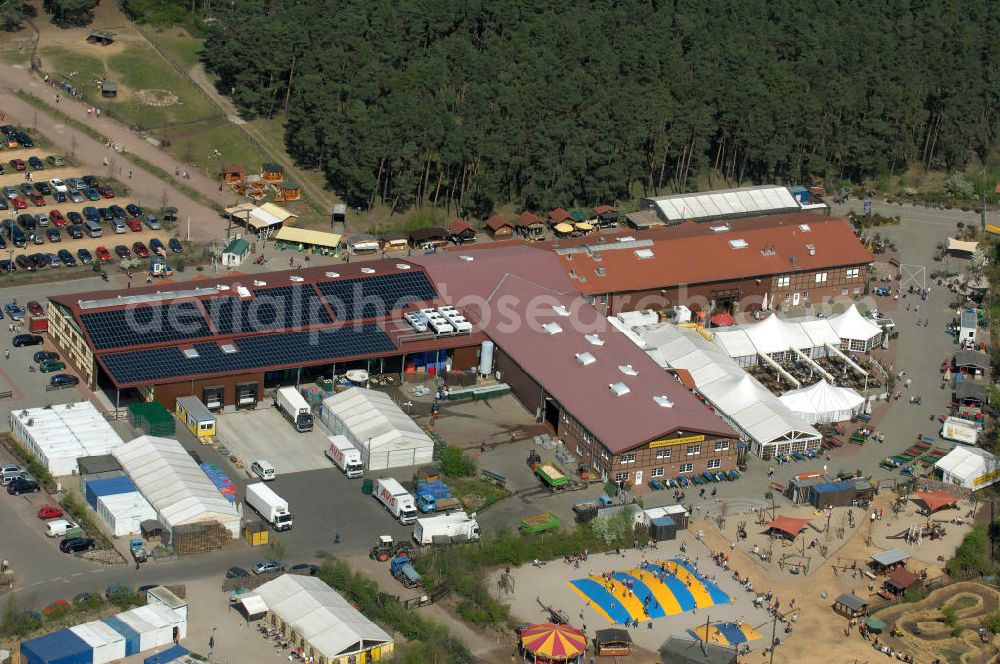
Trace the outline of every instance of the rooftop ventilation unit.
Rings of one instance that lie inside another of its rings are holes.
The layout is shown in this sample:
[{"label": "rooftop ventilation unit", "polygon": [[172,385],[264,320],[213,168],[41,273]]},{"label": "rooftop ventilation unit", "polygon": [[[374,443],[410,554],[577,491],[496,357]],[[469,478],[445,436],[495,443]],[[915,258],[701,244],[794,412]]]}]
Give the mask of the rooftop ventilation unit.
[{"label": "rooftop ventilation unit", "polygon": [[248,298],[252,296],[252,294],[250,290],[244,286],[236,286],[236,290],[240,298]]},{"label": "rooftop ventilation unit", "polygon": [[601,252],[597,251],[593,251],[592,254],[592,259],[596,262],[598,262],[602,260]]},{"label": "rooftop ventilation unit", "polygon": [[658,405],[665,408],[672,408],[674,405],[674,403],[668,399],[665,395],[653,396],[654,402]]},{"label": "rooftop ventilation unit", "polygon": [[618,383],[609,384],[609,388],[615,395],[619,397],[623,396],[627,394],[631,391],[629,387],[623,382],[616,382]]},{"label": "rooftop ventilation unit", "polygon": [[721,233],[730,231],[733,228],[728,224],[722,224],[720,225],[710,226],[710,230],[715,233]]},{"label": "rooftop ventilation unit", "polygon": [[761,254],[764,256],[774,256],[777,252],[773,246],[766,246],[761,249]]},{"label": "rooftop ventilation unit", "polygon": [[582,365],[586,366],[592,364],[596,362],[596,358],[592,354],[588,352],[582,352],[575,355],[576,360]]},{"label": "rooftop ventilation unit", "polygon": [[254,280],[253,285],[258,287],[267,285],[267,281],[258,280]]},{"label": "rooftop ventilation unit", "polygon": [[570,312],[565,306],[561,305],[556,305],[552,307],[555,314],[560,315],[558,316],[566,317],[570,316]]},{"label": "rooftop ventilation unit", "polygon": [[563,330],[559,324],[555,322],[552,322],[542,325],[543,331],[550,335],[554,335],[562,332]]},{"label": "rooftop ventilation unit", "polygon": [[290,281],[297,283],[303,282],[304,280],[305,279],[300,276],[292,275],[288,277]]},{"label": "rooftop ventilation unit", "polygon": [[618,367],[619,371],[626,375],[634,376],[638,376],[638,371],[633,368],[629,363],[625,365],[619,365]]},{"label": "rooftop ventilation unit", "polygon": [[606,276],[606,269],[603,267],[596,267],[595,272],[596,276]]},{"label": "rooftop ventilation unit", "polygon": [[226,354],[231,354],[237,352],[235,345],[231,343],[224,343],[219,346],[221,351]]},{"label": "rooftop ventilation unit", "polygon": [[749,245],[747,241],[743,239],[735,239],[729,241],[730,247],[734,249],[743,249],[748,247]]},{"label": "rooftop ventilation unit", "polygon": [[797,257],[793,255],[789,259],[791,264],[794,269],[798,269],[798,262]]},{"label": "rooftop ventilation unit", "polygon": [[192,359],[200,357],[199,352],[194,348],[187,348],[182,350],[183,355],[188,359]]},{"label": "rooftop ventilation unit", "polygon": [[816,254],[816,250],[814,245],[812,244],[806,244],[806,247],[810,256],[814,256]]},{"label": "rooftop ventilation unit", "polygon": [[219,284],[215,286],[218,291],[226,291],[230,290],[230,286],[222,284]]},{"label": "rooftop ventilation unit", "polygon": [[404,263],[398,263],[394,266],[398,269],[403,270],[407,270],[411,269],[411,265]]},{"label": "rooftop ventilation unit", "polygon": [[595,334],[586,334],[585,337],[586,341],[592,345],[597,346],[602,346],[606,343],[599,335]]},{"label": "rooftop ventilation unit", "polygon": [[799,228],[802,232],[809,232],[811,231],[811,227],[807,224],[801,224],[800,223]]},{"label": "rooftop ventilation unit", "polygon": [[459,260],[470,262],[474,261],[474,257],[473,256],[465,255],[459,255]]},{"label": "rooftop ventilation unit", "polygon": [[362,269],[361,267],[361,272],[367,274],[371,274],[375,273],[375,269],[368,267],[363,267]]},{"label": "rooftop ventilation unit", "polygon": [[330,271],[326,272],[325,271],[325,276],[329,278],[336,278],[340,276],[340,274],[336,272]]},{"label": "rooftop ventilation unit", "polygon": [[650,249],[639,249],[634,251],[635,256],[639,259],[650,259],[654,257],[654,252]]}]

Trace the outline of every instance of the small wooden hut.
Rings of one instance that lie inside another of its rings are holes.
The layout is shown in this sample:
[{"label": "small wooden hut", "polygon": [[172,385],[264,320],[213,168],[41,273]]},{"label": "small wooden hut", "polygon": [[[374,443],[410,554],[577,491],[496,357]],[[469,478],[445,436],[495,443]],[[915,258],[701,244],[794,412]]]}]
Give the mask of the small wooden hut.
[{"label": "small wooden hut", "polygon": [[296,182],[285,179],[278,185],[277,200],[282,201],[293,201],[301,198],[301,190],[299,184]]},{"label": "small wooden hut", "polygon": [[409,248],[408,235],[400,232],[386,233],[381,239],[381,245],[383,253],[391,253],[406,252]]},{"label": "small wooden hut", "polygon": [[489,234],[493,237],[503,239],[512,236],[514,232],[514,228],[505,218],[498,214],[494,214],[485,223]]},{"label": "small wooden hut", "polygon": [[284,178],[284,170],[282,166],[276,163],[265,163],[262,165],[261,176],[264,180],[273,184],[278,184],[282,182]]},{"label": "small wooden hut", "polygon": [[222,178],[224,183],[229,184],[240,182],[246,177],[246,168],[240,164],[225,164],[222,169]]}]

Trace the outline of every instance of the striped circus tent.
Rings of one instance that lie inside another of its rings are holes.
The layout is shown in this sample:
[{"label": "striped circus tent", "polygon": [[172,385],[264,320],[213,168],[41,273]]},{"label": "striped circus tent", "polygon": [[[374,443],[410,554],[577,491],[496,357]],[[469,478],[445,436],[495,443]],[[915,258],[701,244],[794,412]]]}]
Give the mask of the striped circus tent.
[{"label": "striped circus tent", "polygon": [[521,648],[526,661],[530,655],[533,661],[541,663],[561,663],[578,661],[586,651],[587,643],[587,636],[580,630],[565,624],[543,623],[530,626],[522,629],[520,634]]}]

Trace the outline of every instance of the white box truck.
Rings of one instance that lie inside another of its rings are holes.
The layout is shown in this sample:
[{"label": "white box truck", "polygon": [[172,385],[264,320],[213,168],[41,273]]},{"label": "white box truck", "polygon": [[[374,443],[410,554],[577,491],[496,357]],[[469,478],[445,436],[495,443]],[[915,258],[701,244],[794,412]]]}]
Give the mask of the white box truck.
[{"label": "white box truck", "polygon": [[956,417],[948,416],[943,423],[940,434],[943,438],[973,446],[977,443],[980,427],[978,423],[974,421]]},{"label": "white box truck", "polygon": [[261,482],[248,485],[246,489],[245,502],[278,531],[289,530],[293,524],[293,516],[289,509],[288,503],[265,484]]},{"label": "white box truck", "polygon": [[363,477],[364,468],[360,451],[356,449],[344,435],[336,435],[328,437],[328,447],[324,453],[350,479]]},{"label": "white box truck", "polygon": [[276,390],[275,405],[292,424],[298,432],[306,432],[313,429],[313,418],[311,408],[295,387],[286,387]]},{"label": "white box truck", "polygon": [[424,517],[416,519],[412,538],[420,545],[426,545],[434,543],[450,543],[456,541],[471,541],[478,540],[480,536],[480,528],[476,519],[464,512],[454,512],[449,514],[431,517]]},{"label": "white box truck", "polygon": [[413,496],[394,478],[381,478],[377,480],[373,494],[401,524],[406,525],[413,523],[418,514]]}]

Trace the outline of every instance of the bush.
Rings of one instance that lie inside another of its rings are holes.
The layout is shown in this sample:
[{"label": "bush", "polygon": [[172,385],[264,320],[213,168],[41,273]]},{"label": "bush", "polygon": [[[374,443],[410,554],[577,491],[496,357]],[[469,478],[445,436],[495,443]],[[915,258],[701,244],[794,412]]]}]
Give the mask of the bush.
[{"label": "bush", "polygon": [[959,576],[965,574],[986,574],[992,572],[993,564],[989,557],[989,542],[986,524],[978,524],[965,537],[956,551],[955,557],[948,561],[946,567],[949,574],[953,576]]},{"label": "bush", "polygon": [[951,627],[956,627],[958,619],[957,612],[953,606],[947,606],[942,611],[942,622]]},{"label": "bush", "polygon": [[466,455],[462,449],[448,444],[442,452],[441,461],[441,466],[443,474],[448,477],[467,477],[475,475],[476,471],[476,463],[470,456]]},{"label": "bush", "polygon": [[923,586],[915,585],[906,590],[903,595],[903,602],[908,603],[917,603],[927,597],[928,591]]},{"label": "bush", "polygon": [[1000,633],[1000,608],[987,615],[983,621],[984,627],[994,634]]},{"label": "bush", "polygon": [[10,434],[6,434],[5,438],[8,449],[28,470],[42,485],[49,493],[54,492],[55,488],[55,483],[50,473],[40,462],[37,458],[18,443],[14,439]]},{"label": "bush", "polygon": [[6,637],[15,636],[23,638],[41,625],[40,617],[20,604],[16,596],[10,594],[6,601],[2,617],[0,621],[0,634]]},{"label": "bush", "polygon": [[101,543],[104,548],[113,549],[113,545],[98,527],[87,511],[85,505],[80,502],[75,492],[68,490],[64,494],[60,502],[65,512],[73,517],[73,519],[89,536]]}]

